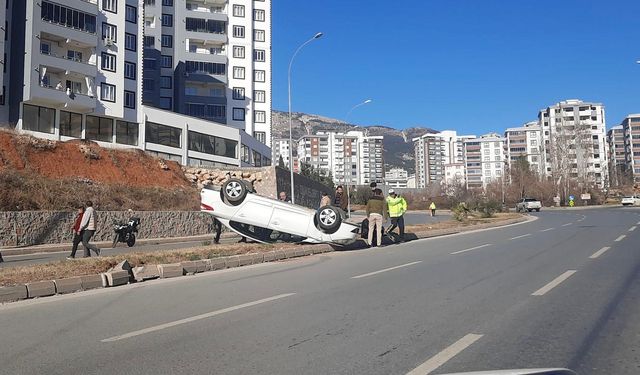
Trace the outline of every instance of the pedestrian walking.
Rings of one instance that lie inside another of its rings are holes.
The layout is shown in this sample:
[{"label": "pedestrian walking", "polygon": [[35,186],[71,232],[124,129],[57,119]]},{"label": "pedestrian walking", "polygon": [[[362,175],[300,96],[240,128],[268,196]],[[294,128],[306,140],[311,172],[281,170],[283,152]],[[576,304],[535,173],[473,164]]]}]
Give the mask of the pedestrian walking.
[{"label": "pedestrian walking", "polygon": [[71,255],[66,258],[70,260],[75,259],[75,255],[77,251],[78,246],[82,241],[81,224],[84,212],[84,206],[80,205],[77,208],[77,213],[74,221],[74,225],[72,227],[73,237]]},{"label": "pedestrian walking", "polygon": [[85,210],[83,214],[80,229],[82,233],[82,242],[84,249],[84,253],[85,257],[91,257],[90,250],[93,250],[98,257],[101,251],[96,245],[88,243],[95,233],[96,229],[96,224],[95,211],[93,207],[93,203],[91,201],[87,201]]},{"label": "pedestrian walking", "polygon": [[374,231],[375,229],[376,241],[378,248],[382,243],[382,227],[383,221],[387,219],[388,215],[388,210],[382,194],[382,190],[377,188],[373,190],[373,196],[367,201],[366,210],[366,215],[369,221],[368,230],[368,244],[371,248],[373,245],[373,239]]},{"label": "pedestrian walking", "polygon": [[436,207],[435,202],[432,201],[429,207],[431,211],[431,215],[432,217],[436,216]]},{"label": "pedestrian walking", "polygon": [[399,229],[399,241],[404,243],[404,220],[403,216],[407,209],[407,204],[405,199],[397,194],[393,189],[389,189],[389,195],[386,200],[388,208],[389,216],[391,219],[391,225],[387,231],[387,234],[391,233],[397,226]]},{"label": "pedestrian walking", "polygon": [[221,235],[222,228],[222,224],[218,219],[214,217],[214,223],[213,223],[215,231],[214,244],[219,244],[219,240]]},{"label": "pedestrian walking", "polygon": [[344,193],[343,188],[340,184],[336,189],[336,191],[333,204],[334,206],[340,208],[343,212],[343,218],[345,217],[344,213],[346,213],[348,209],[348,198],[346,194]]},{"label": "pedestrian walking", "polygon": [[322,192],[322,196],[320,202],[320,206],[318,207],[322,207],[327,206],[331,204],[331,200],[329,196],[326,192]]}]

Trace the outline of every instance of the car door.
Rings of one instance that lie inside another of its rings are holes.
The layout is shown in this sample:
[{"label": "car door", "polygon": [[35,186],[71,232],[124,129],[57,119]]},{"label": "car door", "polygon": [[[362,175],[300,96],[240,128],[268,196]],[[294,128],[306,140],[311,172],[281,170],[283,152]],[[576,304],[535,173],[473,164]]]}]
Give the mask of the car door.
[{"label": "car door", "polygon": [[307,235],[308,228],[311,222],[311,215],[307,210],[289,203],[278,202],[274,204],[273,212],[269,227],[280,232],[306,237]]},{"label": "car door", "polygon": [[241,223],[249,224],[265,228],[268,227],[273,211],[273,204],[271,200],[250,194],[236,213],[233,220],[237,221]]}]

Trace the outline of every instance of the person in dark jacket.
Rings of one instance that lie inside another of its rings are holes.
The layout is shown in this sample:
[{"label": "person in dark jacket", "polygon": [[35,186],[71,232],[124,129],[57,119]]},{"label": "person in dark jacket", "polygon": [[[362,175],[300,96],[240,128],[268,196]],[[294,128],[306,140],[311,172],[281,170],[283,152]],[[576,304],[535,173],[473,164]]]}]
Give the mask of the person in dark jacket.
[{"label": "person in dark jacket", "polygon": [[370,247],[373,246],[373,235],[375,229],[376,231],[376,240],[377,246],[381,246],[382,240],[382,222],[387,219],[388,215],[387,205],[382,195],[382,190],[376,188],[373,192],[373,196],[368,201],[366,207],[366,214],[369,221],[368,232],[368,243]]},{"label": "person in dark jacket", "polygon": [[214,244],[219,244],[219,240],[221,235],[222,228],[222,224],[218,219],[214,217],[214,223],[213,223],[215,231]]},{"label": "person in dark jacket", "polygon": [[343,188],[340,184],[336,189],[336,191],[333,204],[334,206],[340,208],[345,213],[347,212],[348,208],[348,198],[346,194],[344,193]]},{"label": "person in dark jacket", "polygon": [[82,241],[82,234],[80,228],[84,212],[84,206],[80,205],[77,209],[77,213],[73,227],[72,225],[73,237],[72,250],[70,256],[66,259],[75,259],[75,255],[77,251],[78,246]]}]

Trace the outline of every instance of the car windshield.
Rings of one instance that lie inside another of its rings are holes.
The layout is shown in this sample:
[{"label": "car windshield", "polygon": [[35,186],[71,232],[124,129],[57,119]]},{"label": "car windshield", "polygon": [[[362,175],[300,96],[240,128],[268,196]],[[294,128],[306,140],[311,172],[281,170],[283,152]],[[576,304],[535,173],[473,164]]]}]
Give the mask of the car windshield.
[{"label": "car windshield", "polygon": [[525,198],[525,202],[534,202],[538,201],[537,199],[533,198]]}]

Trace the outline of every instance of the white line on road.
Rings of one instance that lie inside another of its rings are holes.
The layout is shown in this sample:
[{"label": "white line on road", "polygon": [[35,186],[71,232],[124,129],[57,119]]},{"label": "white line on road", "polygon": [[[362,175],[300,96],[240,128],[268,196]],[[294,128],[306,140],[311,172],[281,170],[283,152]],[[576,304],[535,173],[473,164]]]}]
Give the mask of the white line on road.
[{"label": "white line on road", "polygon": [[352,277],[352,279],[355,279],[362,278],[370,276],[389,271],[409,266],[417,264],[423,262],[421,261],[417,261],[413,262],[388,268],[364,274]]},{"label": "white line on road", "polygon": [[492,244],[484,244],[482,245],[481,245],[463,250],[458,251],[450,253],[452,255],[463,253],[474,250],[490,246],[494,245]]},{"label": "white line on road", "polygon": [[543,287],[531,294],[534,296],[541,296],[545,294],[554,288],[567,279],[575,273],[578,272],[575,270],[569,270],[564,273],[553,280]]},{"label": "white line on road", "polygon": [[572,223],[567,223],[562,225],[563,227],[572,225]]},{"label": "white line on road", "polygon": [[637,227],[636,226],[632,226],[629,230],[629,232],[630,232],[634,231]]},{"label": "white line on road", "polygon": [[618,242],[619,242],[623,240],[626,236],[627,235],[621,235],[616,239],[613,241]]},{"label": "white line on road", "polygon": [[447,362],[461,352],[478,340],[484,335],[481,334],[468,334],[434,356],[407,374],[408,375],[425,375],[429,374]]},{"label": "white line on road", "polygon": [[556,229],[554,228],[546,228],[548,229],[540,230],[540,232],[544,232]]},{"label": "white line on road", "polygon": [[513,240],[526,237],[531,236],[530,232],[529,234],[526,234],[510,238],[510,240]]},{"label": "white line on road", "polygon": [[593,254],[588,258],[592,259],[595,259],[602,255],[603,254],[611,248],[609,247],[603,247],[603,248],[599,250]]},{"label": "white line on road", "polygon": [[253,306],[280,299],[295,295],[295,293],[289,293],[285,294],[282,294],[267,298],[251,302],[246,303],[223,309],[195,316],[170,322],[120,335],[101,340],[101,342],[112,342],[121,340],[157,331],[200,320],[212,317],[237,310],[244,308]]}]

